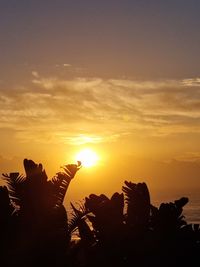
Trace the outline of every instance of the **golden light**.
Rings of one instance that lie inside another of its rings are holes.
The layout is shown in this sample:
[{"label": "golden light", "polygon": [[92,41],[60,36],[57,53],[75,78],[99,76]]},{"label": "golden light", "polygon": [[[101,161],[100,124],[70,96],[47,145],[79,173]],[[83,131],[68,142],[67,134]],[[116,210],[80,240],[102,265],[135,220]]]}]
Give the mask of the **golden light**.
[{"label": "golden light", "polygon": [[81,150],[76,156],[76,161],[81,161],[83,167],[91,167],[95,165],[96,165],[96,164],[99,159],[98,155],[92,150],[90,149],[83,149],[85,150]]}]

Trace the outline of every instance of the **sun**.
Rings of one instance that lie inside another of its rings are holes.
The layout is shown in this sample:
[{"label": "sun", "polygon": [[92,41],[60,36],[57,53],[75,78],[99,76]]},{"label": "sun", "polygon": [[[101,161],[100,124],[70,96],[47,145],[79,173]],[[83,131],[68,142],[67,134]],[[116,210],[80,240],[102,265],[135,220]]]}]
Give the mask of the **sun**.
[{"label": "sun", "polygon": [[99,159],[98,155],[92,150],[87,148],[88,149],[84,149],[79,152],[76,156],[76,161],[81,161],[81,165],[84,167],[91,167],[97,164],[97,162]]}]

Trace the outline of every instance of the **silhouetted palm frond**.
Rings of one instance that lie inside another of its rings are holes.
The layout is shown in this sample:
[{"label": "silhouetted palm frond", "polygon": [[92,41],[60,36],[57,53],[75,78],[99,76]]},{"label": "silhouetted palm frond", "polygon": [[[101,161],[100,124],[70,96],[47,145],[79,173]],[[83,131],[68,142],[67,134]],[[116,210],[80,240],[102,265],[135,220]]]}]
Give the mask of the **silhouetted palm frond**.
[{"label": "silhouetted palm frond", "polygon": [[51,183],[53,185],[53,189],[54,193],[55,201],[57,207],[61,205],[63,203],[66,192],[71,181],[74,177],[77,171],[80,169],[81,165],[80,161],[78,161],[78,164],[69,164],[62,167],[64,170],[64,172],[59,172],[52,178]]},{"label": "silhouetted palm frond", "polygon": [[125,186],[122,187],[123,192],[125,193],[127,205],[127,222],[131,225],[143,226],[147,226],[147,224],[150,218],[150,196],[148,188],[146,184],[147,183],[134,183],[125,181]]},{"label": "silhouetted palm frond", "polygon": [[99,195],[92,194],[85,198],[85,205],[87,209],[92,213],[87,216],[91,223],[97,240],[101,242],[109,243],[114,241],[118,242],[123,234],[124,222],[123,207],[124,209],[124,197],[123,193],[120,194],[117,192],[112,195],[110,199],[104,194]]},{"label": "silhouetted palm frond", "polygon": [[95,242],[95,239],[94,234],[87,222],[86,220],[89,212],[86,208],[84,204],[79,204],[79,209],[78,209],[71,203],[70,202],[73,211],[72,216],[72,218],[69,223],[68,228],[70,235],[78,229],[79,235],[81,239],[81,241],[85,243],[86,246]]},{"label": "silhouetted palm frond", "polygon": [[86,208],[84,204],[79,204],[79,209],[77,209],[71,202],[70,204],[73,212],[71,214],[72,217],[70,221],[69,220],[68,228],[70,233],[73,233],[78,227],[78,225],[80,222],[89,212]]},{"label": "silhouetted palm frond", "polygon": [[189,198],[183,197],[179,199],[169,203],[161,203],[159,207],[160,208],[153,207],[155,206],[151,206],[151,212],[152,214],[151,219],[151,223],[154,229],[164,233],[172,232],[182,228],[182,226],[186,225],[186,220],[185,222],[184,217],[182,214],[183,210],[183,206],[187,204],[188,203],[188,199]]},{"label": "silhouetted palm frond", "polygon": [[33,161],[32,160],[24,159],[24,167],[26,174],[26,178],[30,180],[31,182],[36,183],[39,181],[41,183],[46,183],[48,178],[45,171],[43,168],[42,164],[37,164]]},{"label": "silhouetted palm frond", "polygon": [[1,174],[3,175],[3,179],[7,181],[9,195],[12,201],[18,206],[20,206],[22,200],[21,197],[24,193],[26,180],[24,176],[19,174],[18,172],[14,172],[16,173],[5,174]]},{"label": "silhouetted palm frond", "polygon": [[1,214],[0,219],[0,225],[2,221],[6,222],[9,217],[11,216],[15,209],[11,203],[8,190],[6,186],[0,186],[0,216]]}]

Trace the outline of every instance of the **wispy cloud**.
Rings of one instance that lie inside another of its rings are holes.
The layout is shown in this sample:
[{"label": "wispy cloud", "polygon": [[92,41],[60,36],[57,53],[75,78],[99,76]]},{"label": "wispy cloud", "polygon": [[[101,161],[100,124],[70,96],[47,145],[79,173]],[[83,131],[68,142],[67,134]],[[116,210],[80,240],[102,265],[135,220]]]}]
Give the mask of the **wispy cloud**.
[{"label": "wispy cloud", "polygon": [[200,152],[187,152],[183,154],[177,157],[176,156],[176,160],[184,162],[191,162],[198,163],[199,165],[200,161]]},{"label": "wispy cloud", "polygon": [[195,86],[199,87],[200,85],[200,78],[193,78],[189,79],[185,79],[182,81],[185,86],[190,86],[188,87],[193,86],[194,87]]},{"label": "wispy cloud", "polygon": [[0,127],[14,129],[18,137],[24,140],[33,138],[50,142],[68,142],[74,144],[78,144],[86,142],[101,142],[109,140],[114,140],[124,134],[139,134],[145,136],[164,136],[172,134],[190,133],[194,131],[200,133],[200,79],[152,81],[118,80],[110,79],[106,80],[99,78],[80,78],[69,80],[65,80],[53,77],[41,77],[37,71],[32,71],[33,79],[28,88],[13,89],[6,92],[1,87],[0,102]]}]

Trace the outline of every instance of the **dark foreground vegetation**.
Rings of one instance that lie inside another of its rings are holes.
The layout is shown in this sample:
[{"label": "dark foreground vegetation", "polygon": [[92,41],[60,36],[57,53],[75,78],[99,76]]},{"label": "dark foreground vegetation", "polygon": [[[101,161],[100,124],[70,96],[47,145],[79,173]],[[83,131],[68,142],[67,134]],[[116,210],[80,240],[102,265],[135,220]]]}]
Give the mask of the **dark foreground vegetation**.
[{"label": "dark foreground vegetation", "polygon": [[[99,196],[92,194],[85,198],[85,202],[77,207],[71,204],[73,212],[71,220],[68,221],[67,213],[63,205],[63,201],[69,184],[80,167],[80,162],[64,166],[62,172],[57,173],[53,179],[49,181],[41,164],[36,164],[31,160],[24,159],[24,166],[26,175],[22,176],[17,173],[3,174],[3,179],[7,181],[7,186],[0,187],[0,266],[59,266],[80,267],[99,266],[103,267],[114,266],[200,266],[200,229],[198,224],[188,224],[182,215],[183,207],[189,200],[184,197],[169,203],[162,203],[159,208],[151,205],[149,192],[146,183],[125,182],[122,188],[123,193],[114,193],[110,199],[103,194]],[[80,236],[78,240],[72,239],[75,231]]]}]

